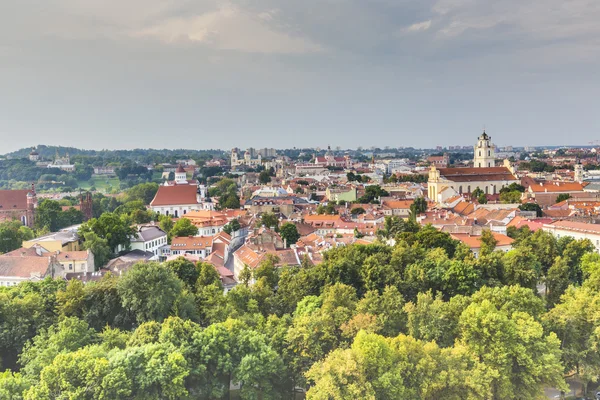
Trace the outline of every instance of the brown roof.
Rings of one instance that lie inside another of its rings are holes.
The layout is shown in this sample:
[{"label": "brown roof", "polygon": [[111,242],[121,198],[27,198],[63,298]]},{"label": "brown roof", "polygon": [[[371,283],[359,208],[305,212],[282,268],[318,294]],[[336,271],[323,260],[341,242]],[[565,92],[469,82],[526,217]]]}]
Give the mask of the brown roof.
[{"label": "brown roof", "polygon": [[[451,237],[464,243],[471,248],[481,248],[481,236],[473,236],[469,234],[461,233],[456,233],[451,235],[450,233]],[[511,245],[514,241],[513,239],[505,235],[496,232],[492,232],[493,235],[497,242],[496,246],[502,246]]]},{"label": "brown roof", "polygon": [[177,169],[176,170],[177,173],[185,173],[186,171],[181,164],[179,164]]},{"label": "brown roof", "polygon": [[26,256],[20,257],[8,257],[2,256],[0,259],[0,276],[12,277],[29,278],[33,275],[38,275],[43,278],[49,269],[50,257],[42,257],[36,256],[30,257]]},{"label": "brown roof", "polygon": [[67,252],[62,252],[57,255],[57,259],[59,262],[63,262],[71,260],[78,261],[83,261],[88,259],[88,252],[86,251],[65,251]]},{"label": "brown roof", "polygon": [[160,186],[154,198],[150,204],[152,206],[182,205],[194,204],[198,204],[197,197],[197,187],[194,185],[176,185],[174,186]]},{"label": "brown roof", "polygon": [[518,181],[518,179],[512,174],[508,168],[504,167],[489,167],[485,168],[439,168],[440,175],[445,178],[452,181],[457,182],[486,181]]},{"label": "brown roof", "polygon": [[172,239],[171,250],[200,250],[210,248],[212,247],[213,237],[206,237],[200,236],[198,237],[191,236],[187,237],[176,237]]},{"label": "brown roof", "polygon": [[0,211],[11,210],[27,210],[27,195],[29,192],[29,190],[0,190]]},{"label": "brown roof", "polygon": [[544,226],[547,227],[559,229],[563,229],[573,231],[584,232],[596,234],[600,234],[600,224],[595,224],[579,222],[569,221],[565,221],[559,220],[561,221],[556,221],[551,223]]}]

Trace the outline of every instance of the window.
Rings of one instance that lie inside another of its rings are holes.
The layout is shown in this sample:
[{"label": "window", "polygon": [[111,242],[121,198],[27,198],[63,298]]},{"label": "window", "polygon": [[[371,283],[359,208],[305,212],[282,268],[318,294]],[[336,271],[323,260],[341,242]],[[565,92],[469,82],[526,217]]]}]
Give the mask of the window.
[{"label": "window", "polygon": [[481,156],[481,152],[480,150],[478,155],[479,155],[480,158]]},{"label": "window", "polygon": [[69,264],[69,270],[72,270],[73,268],[73,264]]},{"label": "window", "polygon": [[488,156],[491,156],[491,153],[488,149]]}]

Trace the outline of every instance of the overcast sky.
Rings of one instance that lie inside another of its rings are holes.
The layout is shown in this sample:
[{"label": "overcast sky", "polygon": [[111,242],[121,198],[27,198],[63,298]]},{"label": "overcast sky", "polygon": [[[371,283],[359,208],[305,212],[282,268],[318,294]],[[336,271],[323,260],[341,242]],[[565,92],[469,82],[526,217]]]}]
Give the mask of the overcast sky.
[{"label": "overcast sky", "polygon": [[484,127],[498,145],[586,144],[600,136],[600,0],[229,0],[0,0],[0,153],[35,144],[56,144],[87,148],[183,147],[192,148],[343,146],[341,147],[471,145]]}]

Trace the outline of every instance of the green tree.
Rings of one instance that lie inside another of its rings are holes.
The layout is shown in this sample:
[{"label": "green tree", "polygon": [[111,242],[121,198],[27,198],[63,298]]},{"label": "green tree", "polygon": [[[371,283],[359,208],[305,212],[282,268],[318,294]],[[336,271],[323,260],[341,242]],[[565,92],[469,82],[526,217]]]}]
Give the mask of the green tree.
[{"label": "green tree", "polygon": [[541,271],[541,266],[531,249],[525,248],[518,248],[505,253],[503,258],[504,264],[504,274],[507,284],[512,285],[518,285],[535,290]]},{"label": "green tree", "polygon": [[165,262],[165,266],[174,272],[177,276],[187,287],[191,289],[195,288],[196,282],[200,274],[199,270],[194,263],[188,260],[183,257],[178,257],[177,259]]},{"label": "green tree", "polygon": [[139,263],[135,265],[119,280],[117,288],[123,307],[129,310],[135,316],[138,323],[142,323],[150,320],[161,321],[165,319],[170,313],[182,292],[183,284],[174,272],[165,266],[154,262],[147,263]]},{"label": "green tree", "polygon": [[55,232],[64,227],[62,219],[61,221],[62,208],[58,202],[53,200],[45,199],[39,203],[36,209],[35,218],[35,224],[36,228],[48,227],[51,232]]},{"label": "green tree", "polygon": [[271,176],[270,176],[268,171],[264,170],[259,174],[259,182],[264,185],[266,185],[270,183],[271,181]]},{"label": "green tree", "polygon": [[119,216],[118,214],[108,212],[102,214],[98,219],[93,218],[80,226],[79,230],[79,234],[85,238],[86,233],[94,232],[99,238],[106,239],[108,245],[113,253],[117,253],[119,249],[127,249],[130,245],[131,239],[135,233],[135,229],[131,227],[126,216]]},{"label": "green tree", "polygon": [[279,232],[282,238],[287,242],[288,246],[295,244],[299,239],[300,235],[295,224],[290,222],[288,222],[281,225]]},{"label": "green tree", "polygon": [[223,227],[223,231],[228,234],[230,235],[234,232],[239,231],[237,230],[241,229],[241,226],[238,219],[234,219],[228,223]]},{"label": "green tree", "polygon": [[521,203],[522,192],[515,190],[513,191],[500,192],[500,201],[505,204],[516,204]]},{"label": "green tree", "polygon": [[559,256],[556,259],[553,265],[548,270],[546,278],[546,287],[548,291],[546,298],[549,308],[551,308],[559,302],[560,298],[570,284],[569,275],[569,266],[566,260]]},{"label": "green tree", "polygon": [[545,387],[550,386],[564,389],[566,385],[563,378],[560,360],[560,342],[554,333],[545,334],[541,324],[530,315],[520,311],[509,314],[497,309],[488,299],[477,303],[473,303],[460,315],[460,343],[482,362],[484,379],[490,382],[489,398],[508,399],[536,399],[540,397]]},{"label": "green tree", "polygon": [[174,225],[172,229],[169,232],[171,240],[174,237],[181,237],[196,236],[198,233],[198,228],[192,224],[191,220],[184,218],[180,218]]},{"label": "green tree", "polygon": [[495,237],[491,230],[483,230],[480,239],[481,244],[480,251],[480,255],[483,256],[491,254],[494,250],[498,242]]},{"label": "green tree", "polygon": [[571,198],[570,194],[566,193],[563,193],[558,195],[555,201],[555,203],[559,203],[569,199]]},{"label": "green tree", "polygon": [[126,202],[135,201],[141,201],[147,205],[152,201],[158,191],[159,185],[153,182],[149,182],[136,185],[132,187],[125,192],[125,196]]},{"label": "green tree", "polygon": [[0,253],[6,253],[17,249],[21,247],[23,241],[33,239],[33,232],[29,228],[24,226],[18,221],[8,221],[0,223]]},{"label": "green tree", "polygon": [[257,220],[257,226],[263,226],[267,228],[272,228],[276,231],[280,230],[279,229],[279,221],[276,215],[272,213],[266,212],[261,215],[260,219]]},{"label": "green tree", "polygon": [[111,254],[111,249],[108,243],[108,240],[100,237],[94,232],[88,232],[84,234],[84,241],[82,245],[85,250],[90,250],[94,256],[94,261],[95,269],[98,270],[105,265],[109,261]]},{"label": "green tree", "polygon": [[22,371],[28,377],[35,379],[46,365],[50,364],[58,354],[73,351],[92,343],[97,339],[95,331],[88,326],[85,322],[75,317],[70,317],[64,319],[57,324],[43,330],[30,342],[25,346],[19,360],[20,364],[23,366]]}]

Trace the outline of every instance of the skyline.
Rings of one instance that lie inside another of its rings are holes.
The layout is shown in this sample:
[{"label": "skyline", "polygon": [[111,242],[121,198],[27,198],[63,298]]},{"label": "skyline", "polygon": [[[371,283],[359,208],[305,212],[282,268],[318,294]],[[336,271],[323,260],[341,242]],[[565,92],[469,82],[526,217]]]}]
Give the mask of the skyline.
[{"label": "skyline", "polygon": [[559,0],[520,2],[512,0],[497,4],[474,0],[388,1],[306,2],[291,4],[270,0],[250,1],[180,1],[168,4],[154,0],[111,1],[29,0],[0,4],[0,126],[3,153],[42,143],[93,149],[167,148],[324,147],[338,142],[341,147],[426,147],[472,144],[485,125],[497,146],[584,145],[599,138],[600,120],[597,111],[600,60],[600,4],[592,0],[569,1],[567,9]]}]

